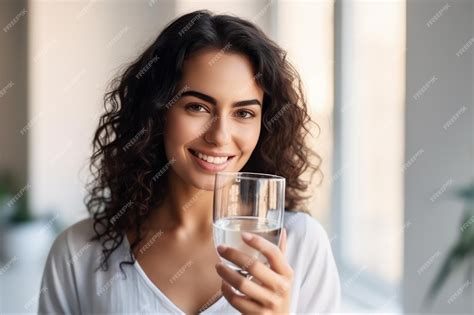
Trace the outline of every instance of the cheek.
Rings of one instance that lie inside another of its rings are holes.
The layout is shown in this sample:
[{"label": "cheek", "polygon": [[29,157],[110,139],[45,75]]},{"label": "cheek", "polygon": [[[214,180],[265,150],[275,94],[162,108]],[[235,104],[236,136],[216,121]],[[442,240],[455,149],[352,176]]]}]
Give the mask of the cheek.
[{"label": "cheek", "polygon": [[171,159],[173,154],[183,154],[183,146],[193,141],[198,136],[201,129],[205,122],[203,122],[197,119],[190,119],[183,115],[170,111],[167,117],[166,124],[164,132],[164,138],[165,148],[169,159]]},{"label": "cheek", "polygon": [[256,123],[254,124],[250,124],[244,127],[240,127],[234,138],[235,138],[238,146],[242,152],[244,157],[249,157],[256,146],[258,142],[260,134],[261,125]]}]

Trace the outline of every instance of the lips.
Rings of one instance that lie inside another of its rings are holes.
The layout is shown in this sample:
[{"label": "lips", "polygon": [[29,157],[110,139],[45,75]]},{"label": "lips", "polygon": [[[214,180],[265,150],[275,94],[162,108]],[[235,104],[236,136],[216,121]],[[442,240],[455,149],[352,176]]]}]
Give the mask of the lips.
[{"label": "lips", "polygon": [[199,151],[194,150],[189,148],[189,152],[190,152],[193,159],[197,164],[201,168],[207,171],[215,172],[224,170],[227,166],[235,157],[235,155],[224,153],[215,153],[215,155],[207,155]]},{"label": "lips", "polygon": [[188,150],[195,156],[201,159],[210,163],[217,164],[221,164],[228,160],[230,158],[235,156],[234,154],[226,153],[209,153],[192,149]]}]

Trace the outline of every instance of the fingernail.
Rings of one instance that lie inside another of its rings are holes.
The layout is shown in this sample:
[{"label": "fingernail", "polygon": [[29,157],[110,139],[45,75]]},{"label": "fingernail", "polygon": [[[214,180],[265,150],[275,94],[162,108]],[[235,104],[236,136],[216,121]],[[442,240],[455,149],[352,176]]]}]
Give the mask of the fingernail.
[{"label": "fingernail", "polygon": [[242,232],[242,238],[247,241],[251,240],[253,238],[252,234],[251,234],[247,232]]},{"label": "fingernail", "polygon": [[221,254],[222,254],[226,251],[227,247],[223,245],[219,245],[217,248],[218,253]]}]

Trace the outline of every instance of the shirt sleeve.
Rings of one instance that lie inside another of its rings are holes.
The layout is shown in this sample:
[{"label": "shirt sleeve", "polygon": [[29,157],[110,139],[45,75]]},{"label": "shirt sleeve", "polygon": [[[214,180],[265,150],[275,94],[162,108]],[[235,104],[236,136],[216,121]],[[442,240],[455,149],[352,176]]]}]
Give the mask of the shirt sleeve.
[{"label": "shirt sleeve", "polygon": [[40,290],[39,297],[38,314],[81,314],[77,296],[76,284],[73,272],[73,266],[71,257],[67,243],[67,235],[64,231],[55,241],[49,253],[44,270]]},{"label": "shirt sleeve", "polygon": [[306,229],[304,242],[307,246],[305,252],[308,263],[301,285],[300,294],[297,310],[298,313],[325,314],[330,314],[339,312],[341,295],[341,287],[339,275],[326,231],[314,218],[308,217],[305,224]]}]

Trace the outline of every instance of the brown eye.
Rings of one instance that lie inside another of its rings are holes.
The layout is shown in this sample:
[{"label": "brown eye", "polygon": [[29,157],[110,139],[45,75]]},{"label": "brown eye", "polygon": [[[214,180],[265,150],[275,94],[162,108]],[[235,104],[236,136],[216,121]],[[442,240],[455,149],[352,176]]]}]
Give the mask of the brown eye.
[{"label": "brown eye", "polygon": [[256,116],[251,112],[246,110],[242,110],[237,112],[238,114],[237,113],[238,118],[243,119],[250,119]]},{"label": "brown eye", "polygon": [[200,104],[189,104],[184,108],[188,111],[195,112],[203,112],[203,110],[207,112],[207,109],[203,106]]}]

